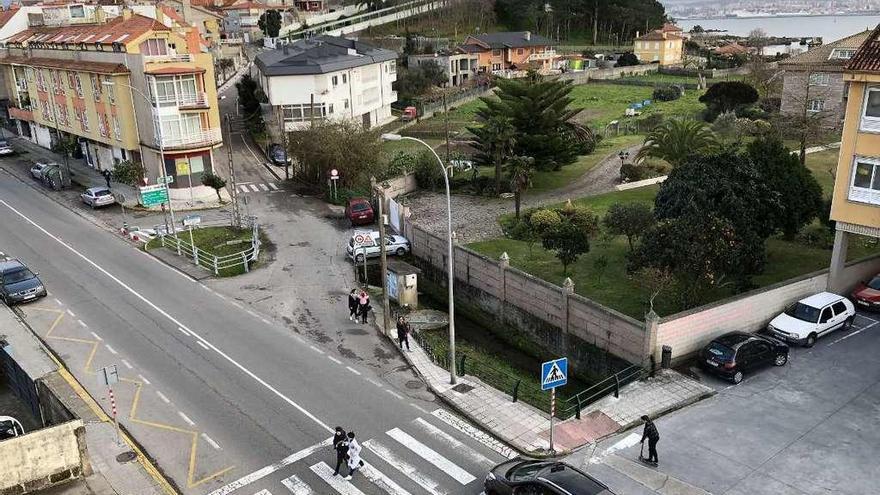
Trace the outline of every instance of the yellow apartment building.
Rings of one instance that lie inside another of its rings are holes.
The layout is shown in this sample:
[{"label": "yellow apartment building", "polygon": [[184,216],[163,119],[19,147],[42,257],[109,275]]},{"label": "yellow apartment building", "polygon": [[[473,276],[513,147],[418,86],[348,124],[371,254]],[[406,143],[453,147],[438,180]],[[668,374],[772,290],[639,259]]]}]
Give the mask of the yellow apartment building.
[{"label": "yellow apartment building", "polygon": [[155,20],[122,8],[120,15],[106,19],[100,13],[94,22],[55,26],[35,25],[4,40],[0,49],[0,72],[9,104],[9,114],[20,135],[44,147],[50,147],[61,136],[75,135],[87,164],[99,170],[110,169],[121,160],[142,161],[146,171],[145,183],[154,184],[164,168],[166,174],[174,177],[170,192],[172,199],[186,200],[215,197],[214,191],[201,185],[201,175],[214,168],[214,150],[223,144],[211,53],[207,53],[197,28],[189,26],[166,26],[160,12]]},{"label": "yellow apartment building", "polygon": [[684,38],[680,30],[672,30],[664,26],[664,28],[652,31],[642,36],[636,37],[634,41],[634,53],[641,63],[658,63],[662,66],[673,65],[679,65],[682,63]]},{"label": "yellow apartment building", "polygon": [[836,231],[830,271],[829,288],[833,290],[845,290],[850,281],[842,280],[840,276],[846,261],[849,235],[856,234],[880,238],[880,38],[879,25],[852,56],[844,71],[844,80],[848,88],[842,138],[833,194],[831,218],[836,221]]}]

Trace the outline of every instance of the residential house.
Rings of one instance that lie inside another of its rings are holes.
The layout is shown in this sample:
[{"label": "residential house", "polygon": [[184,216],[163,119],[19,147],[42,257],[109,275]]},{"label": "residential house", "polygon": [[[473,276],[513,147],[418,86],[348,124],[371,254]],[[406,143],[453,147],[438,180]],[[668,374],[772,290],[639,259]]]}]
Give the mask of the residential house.
[{"label": "residential house", "polygon": [[539,70],[550,70],[556,55],[553,41],[542,36],[533,34],[529,31],[519,32],[499,32],[468,36],[464,42],[459,48],[464,52],[477,55],[479,70],[483,72],[493,72],[507,70],[524,70],[532,68]]},{"label": "residential house", "polygon": [[408,56],[407,61],[409,67],[416,67],[428,61],[433,61],[446,71],[448,79],[447,85],[451,87],[454,86],[459,86],[473,79],[477,72],[479,65],[479,56],[475,53],[471,53],[460,48],[437,52],[433,54],[421,54]]},{"label": "residential house", "polygon": [[650,32],[642,36],[637,36],[634,41],[634,47],[633,52],[641,63],[657,63],[662,66],[681,65],[683,58],[683,46],[684,38],[679,34],[680,30],[676,31],[658,29]]},{"label": "residential house", "polygon": [[349,119],[361,122],[367,129],[392,121],[391,104],[397,100],[397,93],[391,89],[396,77],[396,52],[375,47],[363,42],[330,36],[318,36],[313,38],[295,41],[274,50],[260,52],[255,59],[256,76],[274,111],[281,111],[287,132],[302,129],[315,119]]},{"label": "residential house", "polygon": [[871,32],[864,31],[831,43],[813,48],[808,51],[781,61],[777,66],[785,71],[783,75],[783,88],[781,100],[781,114],[802,116],[805,112],[815,117],[823,127],[838,128],[843,121],[846,108],[846,98],[848,83],[844,81],[844,69],[860,45],[867,39]]},{"label": "residential house", "polygon": [[10,101],[9,114],[20,135],[48,148],[61,137],[74,136],[79,143],[87,164],[100,170],[112,169],[119,160],[141,161],[145,168],[147,181],[154,184],[164,167],[165,173],[174,177],[170,195],[175,199],[210,198],[214,191],[201,185],[202,174],[213,170],[214,151],[222,141],[212,57],[206,52],[195,27],[171,28],[157,20],[133,13],[126,7],[118,17],[103,21],[99,14],[95,22],[53,26],[33,26],[5,40],[0,51],[0,68],[6,85],[3,89]]},{"label": "residential house", "polygon": [[749,48],[743,46],[736,42],[732,42],[722,46],[717,47],[713,50],[714,54],[721,57],[732,58],[737,56],[741,56],[748,55],[750,52]]},{"label": "residential house", "polygon": [[252,41],[261,39],[263,35],[258,23],[262,14],[269,10],[278,9],[278,6],[248,0],[234,3],[220,8],[224,14],[223,27],[223,31],[228,37],[237,38],[246,38],[246,41]]},{"label": "residential house", "polygon": [[854,234],[880,238],[880,24],[851,57],[844,69],[843,80],[848,86],[843,130],[832,200],[831,219],[835,221],[835,237],[830,270],[829,290],[846,290],[853,280],[847,280],[843,275],[847,254],[849,236]]}]

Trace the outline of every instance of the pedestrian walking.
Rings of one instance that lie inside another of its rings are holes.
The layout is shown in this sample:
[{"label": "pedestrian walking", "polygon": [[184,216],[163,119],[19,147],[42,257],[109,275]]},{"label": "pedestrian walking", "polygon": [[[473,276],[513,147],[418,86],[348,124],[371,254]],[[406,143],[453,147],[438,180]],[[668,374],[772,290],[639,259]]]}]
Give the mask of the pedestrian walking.
[{"label": "pedestrian walking", "polygon": [[405,343],[407,351],[410,351],[410,347],[409,343],[408,338],[410,332],[410,328],[408,323],[403,316],[399,316],[397,322],[397,336],[399,343],[400,348],[402,351]]},{"label": "pedestrian walking", "polygon": [[[649,456],[647,462],[655,465],[658,464],[658,458],[656,448],[656,446],[660,438],[659,433],[655,425],[646,414],[640,418],[645,422],[643,434],[641,441],[642,445],[647,437],[648,442]],[[644,460],[641,455],[640,454],[640,459]]]},{"label": "pedestrian walking", "polygon": [[356,471],[364,466],[364,462],[360,459],[360,453],[362,448],[355,438],[355,432],[352,431],[347,433],[348,441],[348,460],[349,474],[344,478],[347,480],[351,480],[352,476]]},{"label": "pedestrian walking", "polygon": [[111,179],[112,175],[110,171],[106,169],[101,172],[106,182],[106,186],[109,190],[111,186]]},{"label": "pedestrian walking", "polygon": [[359,298],[357,293],[357,289],[352,289],[348,297],[348,306],[350,314],[350,321],[357,321],[357,312],[359,304]]},{"label": "pedestrian walking", "polygon": [[346,462],[348,455],[348,439],[346,433],[342,427],[336,426],[333,441],[333,447],[336,453],[336,464],[334,474],[334,476],[338,476],[340,467]]},{"label": "pedestrian walking", "polygon": [[361,324],[366,324],[367,322],[368,314],[371,308],[370,300],[369,296],[366,292],[362,291],[359,298],[359,304],[357,309],[357,313],[361,316]]}]

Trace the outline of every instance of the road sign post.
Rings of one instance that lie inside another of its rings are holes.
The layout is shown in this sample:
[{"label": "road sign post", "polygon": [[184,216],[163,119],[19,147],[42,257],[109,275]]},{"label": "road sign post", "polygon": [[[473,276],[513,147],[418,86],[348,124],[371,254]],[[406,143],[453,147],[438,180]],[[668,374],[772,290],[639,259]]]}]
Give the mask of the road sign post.
[{"label": "road sign post", "polygon": [[113,392],[112,385],[119,381],[117,365],[111,365],[100,369],[97,373],[99,383],[107,387],[111,406],[111,411],[114,422],[116,437],[117,446],[121,444],[120,439],[120,431],[114,393]]},{"label": "road sign post", "polygon": [[549,450],[551,454],[555,452],[553,435],[554,429],[555,402],[556,400],[556,387],[562,386],[567,383],[568,369],[567,357],[554,360],[542,363],[541,378],[542,390],[550,390],[551,394],[550,409]]},{"label": "road sign post", "polygon": [[330,172],[331,187],[334,201],[338,200],[337,199],[338,187],[338,181],[340,178],[339,173],[337,169],[332,169]]},{"label": "road sign post", "polygon": [[357,263],[356,254],[358,249],[362,249],[363,261],[364,284],[367,285],[367,247],[371,247],[375,244],[372,235],[371,231],[355,231],[353,236],[354,240],[354,245],[353,249],[355,254],[355,264]]}]

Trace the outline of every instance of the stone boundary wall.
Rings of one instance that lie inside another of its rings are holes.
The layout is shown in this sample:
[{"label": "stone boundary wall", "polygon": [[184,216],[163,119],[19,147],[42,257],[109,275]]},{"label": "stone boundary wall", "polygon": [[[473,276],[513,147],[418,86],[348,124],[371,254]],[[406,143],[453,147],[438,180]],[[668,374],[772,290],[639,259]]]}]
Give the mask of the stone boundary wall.
[{"label": "stone boundary wall", "polygon": [[33,431],[22,436],[5,440],[0,443],[0,495],[14,495],[35,491],[80,477],[85,463],[86,451],[85,430],[82,420],[77,419],[66,423]]},{"label": "stone boundary wall", "polygon": [[618,79],[624,77],[642,75],[659,71],[657,63],[648,65],[642,65],[622,67],[607,68],[603,69],[599,68],[593,68],[582,71],[574,72],[567,72],[557,76],[561,80],[572,80],[575,85],[587,84],[591,80],[601,80]]}]

